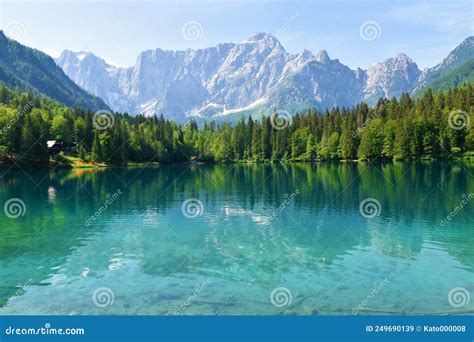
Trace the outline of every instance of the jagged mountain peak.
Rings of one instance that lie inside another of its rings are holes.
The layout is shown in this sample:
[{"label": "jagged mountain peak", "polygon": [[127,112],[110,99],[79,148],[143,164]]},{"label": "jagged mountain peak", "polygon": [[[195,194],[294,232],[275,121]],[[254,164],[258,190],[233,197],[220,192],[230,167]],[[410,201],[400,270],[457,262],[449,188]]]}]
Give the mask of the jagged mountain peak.
[{"label": "jagged mountain peak", "polygon": [[418,67],[414,61],[404,53],[399,53],[394,57],[387,59],[384,63],[388,65],[392,65],[399,68],[406,68],[410,66],[416,66],[417,69]]},{"label": "jagged mountain peak", "polygon": [[65,49],[67,50],[63,50],[59,57],[56,59],[63,58],[77,58],[75,59],[83,60],[86,56],[90,55],[94,55],[91,52],[83,51],[76,52],[71,50]]},{"label": "jagged mountain peak", "polygon": [[309,50],[305,49],[300,53],[297,55],[300,56],[304,58],[314,58],[314,56],[312,52]]},{"label": "jagged mountain peak", "polygon": [[364,93],[365,93],[364,98],[367,102],[372,103],[381,97],[398,97],[404,92],[410,92],[415,87],[421,73],[416,63],[411,60],[405,53],[399,53],[399,54],[384,61],[371,65],[367,71],[367,81]]},{"label": "jagged mountain peak", "polygon": [[261,33],[256,33],[244,40],[236,46],[245,49],[256,47],[261,51],[267,49],[271,49],[285,52],[284,48],[278,39],[273,35],[265,32]]},{"label": "jagged mountain peak", "polygon": [[403,60],[412,61],[411,58],[404,53],[402,52],[401,52],[399,53],[395,56],[396,61],[397,60]]},{"label": "jagged mountain peak", "polygon": [[279,44],[279,41],[273,34],[265,32],[257,32],[248,37],[249,38],[244,39],[242,43],[250,43],[263,41],[278,42]]},{"label": "jagged mountain peak", "polygon": [[331,60],[326,50],[321,50],[316,56],[315,58],[318,62],[323,63],[323,64],[328,62],[331,61]]},{"label": "jagged mountain peak", "polygon": [[86,58],[90,57],[94,57],[99,58],[93,54],[93,53],[85,51],[81,51],[77,53],[76,52],[76,57],[80,60],[84,60]]},{"label": "jagged mountain peak", "polygon": [[369,69],[374,68],[381,67],[379,66],[392,67],[399,67],[404,68],[410,65],[416,65],[416,63],[408,56],[405,53],[401,52],[396,55],[396,56],[388,58],[381,62],[377,62],[372,64],[369,68]]},{"label": "jagged mountain peak", "polygon": [[71,50],[64,50],[55,60],[56,64],[61,65],[68,63],[83,64],[87,63],[88,64],[99,64],[108,69],[112,69],[117,67],[107,62],[102,58],[97,56],[91,52],[83,51],[75,52]]}]

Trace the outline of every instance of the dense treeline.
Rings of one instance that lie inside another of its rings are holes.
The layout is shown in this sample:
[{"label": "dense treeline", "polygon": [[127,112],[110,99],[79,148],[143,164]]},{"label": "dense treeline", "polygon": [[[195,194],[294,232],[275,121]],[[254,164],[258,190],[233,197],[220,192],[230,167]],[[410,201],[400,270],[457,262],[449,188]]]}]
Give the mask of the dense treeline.
[{"label": "dense treeline", "polygon": [[192,159],[213,162],[254,161],[305,161],[351,159],[403,159],[422,158],[445,159],[467,155],[474,155],[474,137],[471,109],[474,104],[473,84],[468,85],[442,93],[433,94],[430,89],[415,101],[406,93],[399,99],[381,99],[373,109],[362,103],[351,109],[336,107],[321,114],[313,109],[301,114],[297,113],[288,121],[285,113],[279,112],[256,121],[251,118],[242,119],[235,124],[204,123],[201,127],[194,121],[179,125],[160,116],[149,118],[124,114],[101,117],[81,108],[70,109],[50,100],[10,90],[0,84],[0,153],[6,161],[31,165],[47,164],[50,159],[46,142],[50,139],[59,139],[68,146],[71,154],[76,154],[85,161],[102,162],[121,165],[130,162],[142,162],[155,161],[163,163],[184,162]]}]

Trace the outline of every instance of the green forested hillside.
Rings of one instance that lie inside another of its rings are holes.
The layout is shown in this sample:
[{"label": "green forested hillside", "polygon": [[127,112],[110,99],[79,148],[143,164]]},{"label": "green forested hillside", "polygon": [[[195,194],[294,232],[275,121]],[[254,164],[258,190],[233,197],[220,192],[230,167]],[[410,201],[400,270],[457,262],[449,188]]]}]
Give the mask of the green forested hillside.
[{"label": "green forested hillside", "polygon": [[1,30],[0,32],[0,81],[9,87],[29,92],[38,95],[45,95],[62,103],[70,107],[80,107],[92,110],[108,109],[107,105],[100,99],[90,94],[78,86],[64,74],[61,68],[59,68],[51,57],[37,50],[24,46],[13,40],[7,38]]},{"label": "green forested hillside", "polygon": [[474,36],[471,36],[466,39],[452,51],[449,54],[443,61],[434,67],[423,72],[413,93],[417,97],[421,96],[428,88],[432,89],[434,91],[445,91],[453,88],[462,86],[464,84],[472,83],[474,78]]},{"label": "green forested hillside", "polygon": [[474,59],[472,59],[463,64],[459,67],[445,73],[438,79],[430,84],[430,88],[434,91],[444,91],[455,88],[467,83],[474,83]]}]

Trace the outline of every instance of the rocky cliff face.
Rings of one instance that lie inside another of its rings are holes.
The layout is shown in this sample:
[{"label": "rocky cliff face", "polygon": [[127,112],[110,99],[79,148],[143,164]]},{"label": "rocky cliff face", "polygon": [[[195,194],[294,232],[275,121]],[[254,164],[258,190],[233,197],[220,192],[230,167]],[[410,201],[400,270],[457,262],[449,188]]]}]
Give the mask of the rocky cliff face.
[{"label": "rocky cliff face", "polygon": [[382,97],[400,97],[403,92],[411,92],[416,85],[421,72],[416,64],[409,57],[402,53],[394,57],[388,59],[381,63],[377,63],[371,66],[367,71],[367,81],[364,90],[364,101],[373,102]]}]

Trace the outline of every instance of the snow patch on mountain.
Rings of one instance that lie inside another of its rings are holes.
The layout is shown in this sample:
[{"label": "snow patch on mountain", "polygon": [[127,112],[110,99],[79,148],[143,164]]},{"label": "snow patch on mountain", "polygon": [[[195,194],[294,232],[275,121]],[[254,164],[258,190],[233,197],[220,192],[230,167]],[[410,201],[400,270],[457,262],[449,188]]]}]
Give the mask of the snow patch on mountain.
[{"label": "snow patch on mountain", "polygon": [[244,107],[230,109],[226,109],[224,108],[222,112],[218,114],[214,115],[217,116],[225,116],[230,114],[234,114],[242,112],[251,111],[266,103],[267,99],[265,98],[261,98],[250,104]]}]

